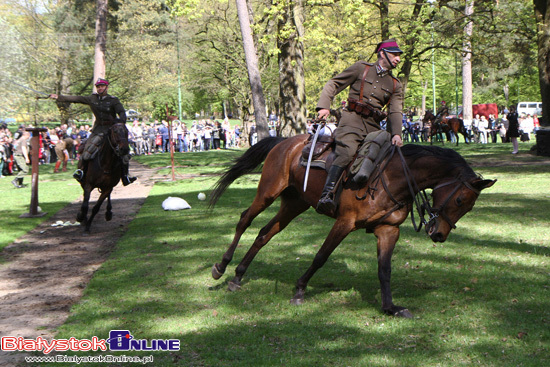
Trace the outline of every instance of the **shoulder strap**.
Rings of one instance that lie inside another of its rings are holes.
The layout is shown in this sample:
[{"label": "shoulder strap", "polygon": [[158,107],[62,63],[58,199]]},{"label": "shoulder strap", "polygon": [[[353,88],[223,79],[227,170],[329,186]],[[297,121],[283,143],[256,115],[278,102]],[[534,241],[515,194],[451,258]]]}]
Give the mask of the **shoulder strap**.
[{"label": "shoulder strap", "polygon": [[369,68],[370,70],[370,66],[368,63],[365,67],[364,74],[363,72],[361,83],[359,97],[359,103],[362,103],[363,98],[363,94],[364,84]]}]

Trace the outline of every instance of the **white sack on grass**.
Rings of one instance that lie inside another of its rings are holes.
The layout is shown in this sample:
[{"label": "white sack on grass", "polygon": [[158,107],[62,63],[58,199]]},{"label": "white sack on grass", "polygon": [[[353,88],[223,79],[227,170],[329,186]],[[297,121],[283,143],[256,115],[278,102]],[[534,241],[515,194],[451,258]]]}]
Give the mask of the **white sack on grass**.
[{"label": "white sack on grass", "polygon": [[191,207],[184,199],[176,197],[169,197],[163,201],[162,206],[164,210],[176,210],[191,209]]}]

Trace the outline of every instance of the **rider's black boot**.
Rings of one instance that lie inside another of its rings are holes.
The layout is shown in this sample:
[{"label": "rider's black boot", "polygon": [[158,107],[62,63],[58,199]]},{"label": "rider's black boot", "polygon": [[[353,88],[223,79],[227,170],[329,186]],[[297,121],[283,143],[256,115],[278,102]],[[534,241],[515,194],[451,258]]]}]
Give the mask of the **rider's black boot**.
[{"label": "rider's black boot", "polygon": [[121,179],[124,186],[126,186],[132,183],[137,180],[137,177],[131,176],[129,176],[129,165],[124,163],[123,162],[122,169],[122,175]]},{"label": "rider's black boot", "polygon": [[15,188],[23,188],[23,178],[18,178],[16,177],[11,183],[13,184]]},{"label": "rider's black boot", "polygon": [[326,181],[320,198],[316,207],[316,211],[321,214],[325,214],[329,215],[335,212],[337,205],[335,201],[335,192],[336,186],[341,176],[344,171],[344,167],[336,166],[334,165],[330,167]]}]

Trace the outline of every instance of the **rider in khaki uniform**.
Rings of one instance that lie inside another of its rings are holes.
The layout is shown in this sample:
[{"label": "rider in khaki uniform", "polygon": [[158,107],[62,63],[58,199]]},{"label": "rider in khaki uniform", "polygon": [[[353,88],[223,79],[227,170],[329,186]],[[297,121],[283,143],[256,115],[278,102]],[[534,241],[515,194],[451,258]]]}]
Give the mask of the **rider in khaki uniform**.
[{"label": "rider in khaki uniform", "polygon": [[[107,93],[109,83],[106,79],[99,78],[95,84],[97,92],[89,96],[71,96],[51,94],[50,97],[60,102],[80,103],[89,105],[96,119],[92,129],[92,133],[88,139],[80,160],[78,164],[79,169],[72,175],[77,181],[82,182],[84,178],[88,161],[95,155],[94,147],[98,146],[99,142],[112,125],[118,122],[126,124],[126,116],[124,108],[117,97],[112,96]],[[136,177],[130,177],[128,172],[130,156],[129,154],[122,157],[123,168],[122,177],[123,186],[129,185],[137,179]]]},{"label": "rider in khaki uniform", "polygon": [[[380,121],[384,116],[381,112],[383,107],[388,106],[387,121],[387,128],[391,135],[391,143],[402,147],[402,105],[403,101],[402,88],[400,81],[391,74],[391,70],[396,67],[400,60],[401,50],[394,39],[389,39],[378,44],[376,50],[378,58],[374,64],[369,64],[364,61],[359,61],[328,81],[324,87],[317,108],[319,119],[327,118],[330,113],[330,107],[335,96],[349,86],[349,95],[348,104],[342,113],[342,117],[334,134],[336,145],[335,151],[336,157],[333,164],[330,168],[324,188],[317,206],[317,211],[321,213],[332,213],[336,208],[334,197],[335,187],[345,169],[352,160],[359,146],[368,134],[381,129]],[[359,101],[359,105],[366,104],[370,112],[361,114],[352,109],[354,104]],[[364,92],[360,95],[361,88]]]}]

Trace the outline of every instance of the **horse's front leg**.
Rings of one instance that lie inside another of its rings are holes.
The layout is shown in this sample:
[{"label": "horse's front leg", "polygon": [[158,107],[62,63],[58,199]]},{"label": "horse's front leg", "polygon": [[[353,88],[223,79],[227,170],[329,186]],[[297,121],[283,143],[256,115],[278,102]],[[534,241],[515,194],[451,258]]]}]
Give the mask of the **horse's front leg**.
[{"label": "horse's front leg", "polygon": [[90,195],[92,190],[85,188],[83,188],[84,192],[83,197],[83,199],[80,210],[77,215],[77,221],[80,223],[86,224],[87,220],[87,214],[88,212]]},{"label": "horse's front leg", "polygon": [[88,232],[90,231],[91,224],[94,218],[98,212],[102,204],[107,197],[109,197],[112,191],[112,187],[110,190],[107,190],[101,193],[101,194],[97,201],[92,210],[92,212],[86,223],[86,226],[85,231]]},{"label": "horse's front leg", "polygon": [[351,221],[337,220],[323,244],[321,248],[316,255],[311,266],[297,282],[295,296],[290,300],[291,304],[298,305],[303,304],[304,300],[305,290],[309,281],[316,271],[322,267],[336,248],[353,229],[353,224]]},{"label": "horse's front leg", "polygon": [[112,208],[111,199],[111,195],[109,194],[107,198],[107,206],[105,216],[106,221],[110,221],[112,218]]},{"label": "horse's front leg", "polygon": [[378,240],[377,248],[378,260],[378,275],[381,287],[382,309],[386,314],[408,318],[412,318],[412,314],[405,308],[393,304],[390,281],[391,281],[391,259],[394,248],[399,236],[399,226],[384,225],[375,228],[374,233]]}]

